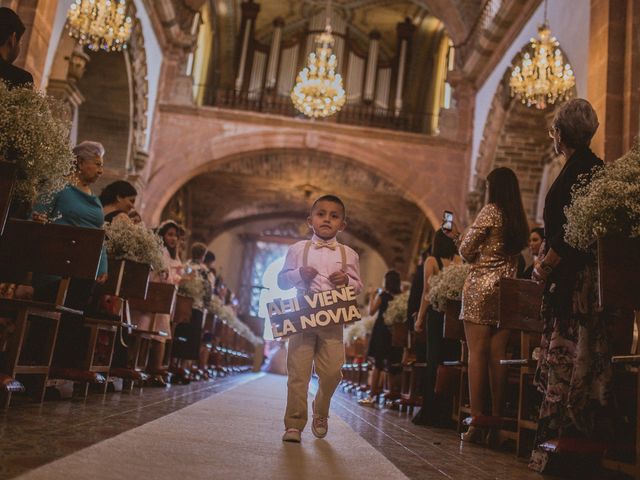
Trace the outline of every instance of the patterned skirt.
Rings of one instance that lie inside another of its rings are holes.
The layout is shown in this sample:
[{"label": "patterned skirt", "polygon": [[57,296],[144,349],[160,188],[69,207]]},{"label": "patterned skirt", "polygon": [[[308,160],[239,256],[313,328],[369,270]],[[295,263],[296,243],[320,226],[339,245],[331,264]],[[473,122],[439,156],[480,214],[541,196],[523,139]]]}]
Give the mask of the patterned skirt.
[{"label": "patterned skirt", "polygon": [[[604,441],[612,436],[612,418],[611,411],[613,404],[611,355],[612,327],[614,314],[598,310],[598,294],[597,271],[595,264],[590,264],[580,271],[565,274],[549,286],[543,298],[541,316],[544,323],[539,360],[535,377],[535,384],[543,396],[541,406],[535,445],[562,437],[584,437]],[[549,460],[549,453],[534,447],[529,464],[530,468],[539,472],[544,471]]]}]

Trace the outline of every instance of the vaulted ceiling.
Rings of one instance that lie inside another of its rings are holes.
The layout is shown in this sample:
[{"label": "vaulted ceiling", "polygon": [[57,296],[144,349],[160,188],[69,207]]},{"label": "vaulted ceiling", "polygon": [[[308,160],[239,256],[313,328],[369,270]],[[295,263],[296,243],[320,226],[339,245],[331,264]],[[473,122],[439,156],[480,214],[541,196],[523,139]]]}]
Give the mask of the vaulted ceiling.
[{"label": "vaulted ceiling", "polygon": [[187,199],[185,204],[193,238],[208,242],[229,228],[259,219],[274,218],[288,218],[298,221],[307,218],[310,205],[317,196],[327,193],[337,194],[345,201],[348,211],[348,229],[351,234],[378,252],[390,266],[406,272],[410,267],[412,258],[428,226],[423,214],[418,207],[404,198],[401,191],[371,171],[365,169],[350,160],[311,151],[275,151],[234,160],[195,178],[186,184],[181,194]]}]

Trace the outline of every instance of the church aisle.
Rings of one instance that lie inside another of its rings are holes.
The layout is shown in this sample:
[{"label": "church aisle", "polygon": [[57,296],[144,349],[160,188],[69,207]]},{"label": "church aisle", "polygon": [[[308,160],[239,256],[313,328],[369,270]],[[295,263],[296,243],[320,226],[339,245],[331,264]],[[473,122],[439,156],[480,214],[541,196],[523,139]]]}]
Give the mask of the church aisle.
[{"label": "church aisle", "polygon": [[[364,407],[357,404],[353,395],[338,390],[332,401],[332,409],[334,416],[338,416],[349,424],[358,434],[389,459],[411,480],[427,480],[436,479],[465,480],[469,479],[486,480],[539,480],[544,478],[527,468],[527,459],[519,459],[511,452],[494,451],[482,446],[460,442],[458,435],[451,429],[444,429],[414,425],[411,421],[412,415],[388,409]],[[547,480],[555,479],[557,477],[545,476]]]},{"label": "church aisle", "polygon": [[309,431],[303,433],[303,444],[283,444],[280,439],[282,432],[282,414],[286,389],[286,376],[265,375],[228,391],[211,397],[171,414],[109,439],[25,474],[19,479],[112,479],[135,478],[174,479],[179,477],[191,479],[232,478],[258,478],[281,479],[295,478],[334,479],[371,479],[375,478],[396,479],[406,478],[394,465],[336,416],[331,419],[329,435],[326,440],[316,440]]}]

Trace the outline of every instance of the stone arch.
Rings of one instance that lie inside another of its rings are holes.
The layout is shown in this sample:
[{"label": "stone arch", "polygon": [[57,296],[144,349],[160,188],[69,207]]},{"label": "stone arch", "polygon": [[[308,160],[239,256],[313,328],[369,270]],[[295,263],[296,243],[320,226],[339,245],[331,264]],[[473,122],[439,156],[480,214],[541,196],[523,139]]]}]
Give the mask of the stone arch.
[{"label": "stone arch", "polygon": [[166,106],[160,108],[159,123],[151,150],[153,168],[148,172],[145,196],[141,209],[145,221],[150,224],[158,223],[163,208],[179,188],[192,178],[233,158],[271,150],[291,150],[302,149],[351,159],[357,165],[370,169],[402,191],[405,198],[418,206],[434,227],[440,224],[440,212],[445,209],[460,208],[464,193],[459,173],[465,161],[466,146],[443,139],[425,139],[420,142],[392,141],[388,138],[381,139],[345,133],[337,133],[323,126],[299,122],[292,128],[274,119],[270,119],[263,124],[238,122],[223,118],[225,114],[211,109]]},{"label": "stone arch", "polygon": [[[486,177],[493,168],[505,166],[513,169],[519,179],[525,211],[532,223],[539,222],[538,209],[539,196],[547,192],[541,192],[541,185],[546,168],[555,158],[547,130],[558,104],[548,106],[545,110],[525,106],[518,100],[511,96],[509,85],[511,66],[505,72],[497,88],[492,101],[479,150],[474,179],[474,197],[476,204],[469,207],[476,212],[483,201]],[[529,48],[528,43],[512,60],[510,65],[515,65]],[[575,88],[571,95],[576,96]],[[562,52],[566,60],[566,54]]]},{"label": "stone arch", "polygon": [[233,157],[193,178],[185,184],[164,210],[162,219],[171,218],[184,222],[191,233],[191,239],[210,243],[216,235],[251,219],[286,217],[304,223],[313,199],[323,194],[332,193],[341,197],[347,205],[348,232],[373,249],[379,251],[389,264],[402,271],[410,267],[413,255],[424,235],[431,230],[421,210],[416,204],[405,199],[403,192],[371,170],[348,158],[307,149],[277,150],[273,149]]},{"label": "stone arch", "polygon": [[91,51],[81,46],[63,30],[54,58],[47,88],[49,93],[62,99],[67,106],[67,113],[73,122],[72,141],[95,140],[103,143],[107,151],[105,158],[105,172],[96,189],[114,180],[126,178],[136,183],[138,179],[138,172],[142,170],[146,163],[148,92],[146,57],[142,27],[134,5],[131,1],[129,13],[134,20],[131,37],[128,43],[128,48],[120,52]]}]

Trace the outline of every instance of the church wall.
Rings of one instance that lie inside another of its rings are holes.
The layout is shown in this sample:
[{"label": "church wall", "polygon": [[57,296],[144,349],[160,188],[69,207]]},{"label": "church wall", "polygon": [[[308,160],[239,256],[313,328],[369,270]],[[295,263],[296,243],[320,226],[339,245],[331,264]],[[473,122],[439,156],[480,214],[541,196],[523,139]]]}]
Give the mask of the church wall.
[{"label": "church wall", "polygon": [[[577,0],[565,1],[551,0],[548,6],[548,16],[552,33],[558,40],[561,46],[573,68],[576,79],[577,96],[582,97],[587,97],[589,58],[589,42],[590,0]],[[475,106],[471,163],[470,188],[474,188],[474,181],[477,159],[484,131],[485,124],[489,119],[492,101],[498,87],[514,56],[521,50],[531,37],[537,37],[537,26],[544,20],[544,1],[540,6],[503,56],[500,62],[486,81],[477,92]],[[539,128],[545,128],[542,124]]]}]

